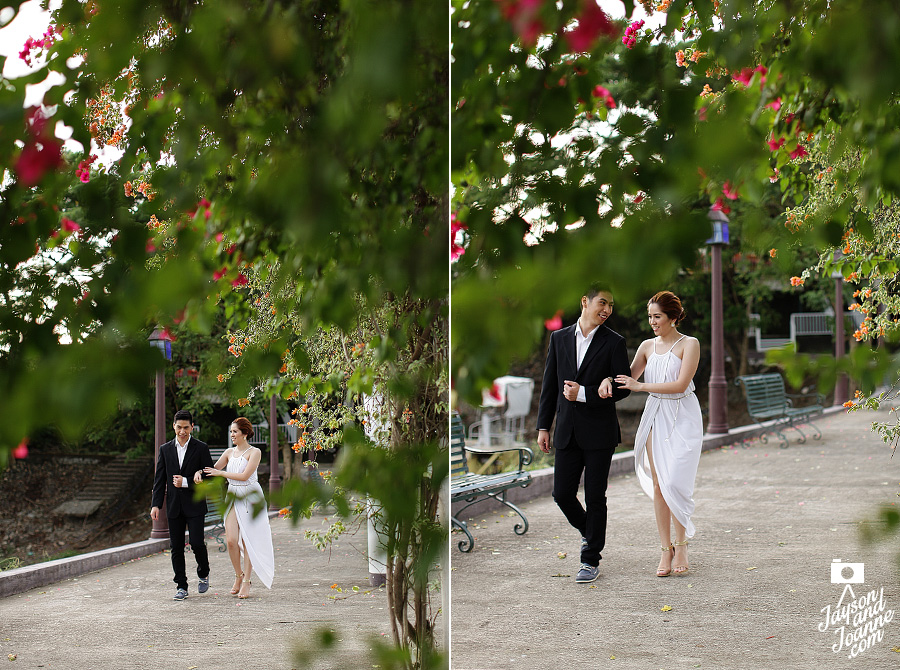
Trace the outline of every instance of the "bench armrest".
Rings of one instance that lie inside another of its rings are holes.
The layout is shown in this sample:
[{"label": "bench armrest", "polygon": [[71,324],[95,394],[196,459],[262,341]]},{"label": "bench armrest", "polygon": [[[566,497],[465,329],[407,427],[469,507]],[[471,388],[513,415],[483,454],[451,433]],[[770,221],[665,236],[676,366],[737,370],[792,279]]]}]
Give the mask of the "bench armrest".
[{"label": "bench armrest", "polygon": [[815,402],[813,404],[825,405],[825,397],[823,394],[816,392],[817,393],[797,394],[793,394],[787,393],[785,394],[788,399],[788,405],[794,408],[795,404],[792,399],[805,400],[811,400]]},{"label": "bench armrest", "polygon": [[501,445],[495,446],[471,446],[467,444],[463,448],[468,452],[479,454],[491,454],[517,451],[519,454],[519,471],[532,462],[533,458],[533,452],[530,448],[522,446],[523,447],[505,446]]}]

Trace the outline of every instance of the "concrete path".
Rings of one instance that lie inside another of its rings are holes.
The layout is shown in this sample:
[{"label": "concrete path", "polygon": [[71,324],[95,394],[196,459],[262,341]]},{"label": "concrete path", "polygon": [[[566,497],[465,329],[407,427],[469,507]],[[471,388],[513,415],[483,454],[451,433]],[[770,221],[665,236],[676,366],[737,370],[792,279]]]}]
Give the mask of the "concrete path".
[{"label": "concrete path", "polygon": [[[55,668],[62,670],[227,670],[266,670],[300,668],[371,668],[375,662],[369,650],[371,638],[390,639],[390,628],[385,591],[369,587],[365,534],[342,538],[330,553],[321,553],[302,535],[305,527],[319,528],[324,518],[316,517],[296,527],[279,518],[272,519],[277,574],[271,591],[254,578],[250,598],[241,602],[229,594],[234,574],[226,553],[210,548],[212,589],[204,595],[197,594],[195,577],[191,579],[188,599],[179,603],[172,599],[175,589],[168,551],[0,599],[0,662],[10,669]],[[294,646],[310,649],[310,642],[322,628],[336,631],[338,652],[309,666],[300,665],[293,657]],[[186,557],[189,576],[197,565],[189,551]],[[15,655],[14,664],[6,660],[9,654]]]},{"label": "concrete path", "polygon": [[[638,670],[705,668],[712,670],[833,669],[900,668],[900,591],[896,558],[900,555],[900,535],[880,544],[862,545],[858,530],[875,517],[878,505],[900,503],[900,459],[869,430],[872,420],[888,420],[887,413],[840,413],[821,419],[824,439],[800,445],[790,431],[791,445],[786,449],[757,440],[708,452],[701,457],[695,492],[697,533],[689,545],[690,574],[683,577],[656,578],[659,548],[651,502],[642,492],[633,474],[611,479],[608,492],[610,519],[600,578],[592,585],[575,584],[580,539],[548,496],[522,505],[532,526],[524,537],[512,534],[513,518],[502,512],[483,513],[473,520],[477,542],[471,555],[452,549],[452,596],[451,667],[455,670],[547,670],[563,668]],[[872,597],[868,626],[850,612],[849,623],[825,623],[825,607],[835,610],[884,591],[880,601]],[[864,584],[852,584],[853,595],[831,579],[832,559],[864,564]],[[842,649],[841,636],[849,637],[860,623],[864,651],[851,659],[853,640]]]}]

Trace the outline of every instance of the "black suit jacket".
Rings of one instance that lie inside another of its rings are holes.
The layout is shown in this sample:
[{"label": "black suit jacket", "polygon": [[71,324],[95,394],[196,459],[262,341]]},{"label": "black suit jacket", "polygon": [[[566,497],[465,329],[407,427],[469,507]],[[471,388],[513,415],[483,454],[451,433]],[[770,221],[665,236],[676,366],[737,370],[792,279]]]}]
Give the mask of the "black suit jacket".
[{"label": "black suit jacket", "polygon": [[[620,442],[621,436],[614,402],[629,396],[630,392],[613,383],[613,397],[600,399],[598,392],[603,379],[621,374],[631,375],[624,338],[603,324],[599,326],[584,357],[581,367],[577,369],[575,330],[579,325],[575,324],[551,333],[538,411],[538,429],[550,430],[555,414],[557,421],[552,444],[558,449],[565,449],[574,435],[581,449],[612,449]],[[573,381],[585,387],[586,403],[569,401],[563,396],[564,380]]]},{"label": "black suit jacket", "polygon": [[[179,467],[177,451],[174,439],[160,446],[153,485],[151,506],[161,508],[165,496],[168,517],[177,517],[181,515],[187,517],[206,515],[207,507],[205,498],[198,501],[194,500],[195,486],[193,479],[195,473],[207,466],[212,467],[213,463],[207,444],[191,437],[188,443],[182,466]],[[176,488],[172,481],[175,474],[179,474],[188,478],[188,487]]]}]

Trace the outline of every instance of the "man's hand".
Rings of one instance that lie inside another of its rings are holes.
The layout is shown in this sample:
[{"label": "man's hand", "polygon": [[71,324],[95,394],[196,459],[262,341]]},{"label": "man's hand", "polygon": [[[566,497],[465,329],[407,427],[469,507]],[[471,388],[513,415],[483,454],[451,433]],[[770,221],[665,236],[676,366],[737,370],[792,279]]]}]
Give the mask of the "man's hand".
[{"label": "man's hand", "polygon": [[173,481],[174,485],[176,488],[180,488],[183,486],[182,481],[183,477],[180,475],[175,474],[177,475],[173,475]]},{"label": "man's hand", "polygon": [[159,511],[160,511],[158,507],[152,507],[150,511],[150,515],[152,520],[154,521],[158,520],[159,515]]},{"label": "man's hand", "polygon": [[195,474],[193,479],[195,483],[200,483],[202,480],[202,472],[198,470]]},{"label": "man's hand", "polygon": [[578,394],[580,387],[580,385],[572,381],[566,380],[564,383],[564,389],[563,394],[566,399],[573,402],[577,401]]},{"label": "man's hand", "polygon": [[538,444],[541,450],[545,453],[549,453],[550,449],[549,436],[549,430],[538,430]]}]

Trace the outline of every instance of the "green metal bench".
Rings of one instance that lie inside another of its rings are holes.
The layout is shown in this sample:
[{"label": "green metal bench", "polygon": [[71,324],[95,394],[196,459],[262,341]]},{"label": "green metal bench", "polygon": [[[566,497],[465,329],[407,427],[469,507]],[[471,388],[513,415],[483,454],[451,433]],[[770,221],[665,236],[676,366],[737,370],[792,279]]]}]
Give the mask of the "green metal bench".
[{"label": "green metal bench", "polygon": [[[528,521],[521,509],[507,499],[507,490],[518,487],[527,487],[531,482],[531,474],[523,469],[532,461],[533,453],[528,447],[496,447],[486,448],[466,446],[465,441],[465,429],[458,413],[453,412],[451,423],[451,503],[463,501],[468,503],[451,516],[451,523],[465,534],[466,538],[458,543],[459,551],[470,552],[474,545],[474,538],[465,521],[459,518],[464,510],[485,498],[492,498],[513,510],[523,521],[514,525],[514,532],[520,536],[528,531]],[[516,470],[494,474],[477,474],[469,471],[466,452],[488,454],[519,451],[518,466]]]},{"label": "green metal bench", "polygon": [[[777,434],[782,441],[781,448],[788,448],[788,438],[781,432],[781,428],[786,426],[795,429],[800,435],[799,443],[805,443],[807,437],[796,424],[801,423],[807,424],[815,431],[814,438],[819,440],[823,434],[812,422],[810,417],[823,414],[825,398],[820,394],[786,394],[783,377],[777,373],[755,375],[747,375],[736,378],[735,383],[743,386],[748,412],[753,420],[761,424],[766,421],[772,421],[771,431]],[[768,442],[764,432],[761,436],[761,442]],[[810,404],[799,404],[807,401],[814,401]]]}]

